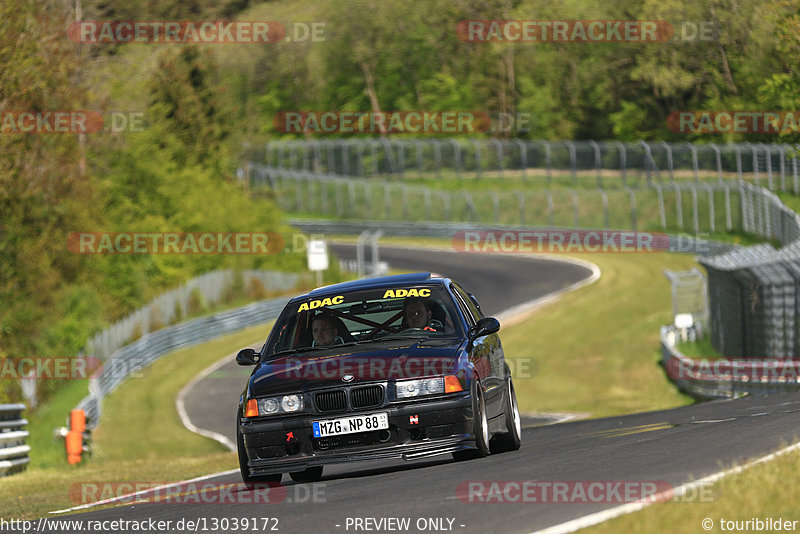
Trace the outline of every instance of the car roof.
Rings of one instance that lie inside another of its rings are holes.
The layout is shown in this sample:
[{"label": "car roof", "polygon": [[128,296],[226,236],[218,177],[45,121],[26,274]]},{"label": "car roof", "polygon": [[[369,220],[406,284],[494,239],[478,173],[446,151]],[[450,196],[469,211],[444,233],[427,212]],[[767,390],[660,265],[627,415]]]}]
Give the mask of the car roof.
[{"label": "car roof", "polygon": [[320,295],[383,287],[426,282],[433,282],[444,283],[446,279],[438,275],[428,272],[411,273],[362,279],[330,285],[316,288],[306,294],[295,297],[292,301]]}]

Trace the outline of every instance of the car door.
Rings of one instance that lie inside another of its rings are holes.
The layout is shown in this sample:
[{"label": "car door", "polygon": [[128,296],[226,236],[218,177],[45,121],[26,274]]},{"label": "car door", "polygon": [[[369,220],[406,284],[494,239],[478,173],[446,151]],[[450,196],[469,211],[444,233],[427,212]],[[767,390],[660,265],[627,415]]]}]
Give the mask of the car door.
[{"label": "car door", "polygon": [[[480,337],[474,340],[470,353],[473,360],[473,365],[479,366],[489,416],[493,417],[503,412],[504,370],[503,354],[498,333]],[[470,322],[469,326],[476,324],[483,316],[473,296],[466,292],[457,284],[453,283],[451,288],[459,305]]]}]

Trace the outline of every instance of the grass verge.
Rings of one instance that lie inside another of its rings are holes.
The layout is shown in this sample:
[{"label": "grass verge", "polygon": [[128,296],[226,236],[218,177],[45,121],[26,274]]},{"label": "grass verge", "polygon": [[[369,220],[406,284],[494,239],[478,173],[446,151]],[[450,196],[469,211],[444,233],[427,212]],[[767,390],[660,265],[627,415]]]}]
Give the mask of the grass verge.
[{"label": "grass verge", "polygon": [[[182,387],[201,371],[225,355],[264,339],[268,325],[258,325],[204,344],[182,349],[160,359],[143,371],[141,377],[128,379],[105,401],[99,427],[93,437],[93,454],[88,460],[76,466],[67,465],[65,459],[9,477],[0,483],[0,518],[31,519],[57,509],[67,508],[79,504],[70,493],[82,483],[113,482],[165,482],[182,480],[214,472],[237,468],[236,455],[216,442],[193,433],[182,427],[175,408],[175,398]],[[58,413],[55,403],[52,410],[59,426],[63,426],[65,413]],[[63,450],[63,441],[55,444]],[[52,435],[51,428],[42,433]],[[38,424],[45,424],[43,417]],[[33,448],[34,459],[37,449]]]},{"label": "grass verge", "polygon": [[[797,479],[800,474],[798,464],[799,452],[794,450],[769,461],[751,467],[739,473],[728,476],[690,498],[677,497],[667,502],[654,504],[639,512],[619,517],[583,531],[598,534],[625,532],[722,532],[726,530],[777,531],[769,528],[757,528],[754,523],[747,529],[741,527],[745,521],[757,518],[763,521],[768,518],[788,520],[795,520],[794,528],[787,528],[782,525],[780,530],[797,531],[798,521],[795,484],[785,482]],[[739,521],[739,528],[735,528],[727,521]],[[703,521],[712,520],[710,528],[705,528]],[[720,524],[723,520],[727,523],[724,529]]]}]

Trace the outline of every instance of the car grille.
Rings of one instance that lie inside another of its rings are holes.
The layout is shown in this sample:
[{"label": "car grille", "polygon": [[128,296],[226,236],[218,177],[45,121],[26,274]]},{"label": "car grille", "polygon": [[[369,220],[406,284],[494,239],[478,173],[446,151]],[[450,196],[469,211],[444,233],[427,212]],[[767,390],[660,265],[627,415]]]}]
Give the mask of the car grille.
[{"label": "car grille", "polygon": [[385,430],[373,431],[322,438],[317,438],[312,440],[312,448],[316,451],[325,451],[346,449],[377,445],[387,445],[396,444],[398,437],[398,433],[397,428],[392,426],[389,430]]},{"label": "car grille", "polygon": [[342,390],[335,390],[316,393],[314,397],[316,408],[321,413],[327,413],[345,411],[347,407],[346,391]]},{"label": "car grille", "polygon": [[346,389],[338,389],[318,392],[314,394],[314,403],[319,413],[334,413],[347,411],[348,407],[348,393],[350,398],[349,407],[355,410],[379,407],[383,404],[385,396],[385,388],[383,384],[374,384],[376,385],[363,386]]},{"label": "car grille", "polygon": [[378,385],[356,388],[355,388],[350,391],[350,396],[351,404],[354,409],[370,408],[380,406],[383,402],[384,390],[382,386]]}]

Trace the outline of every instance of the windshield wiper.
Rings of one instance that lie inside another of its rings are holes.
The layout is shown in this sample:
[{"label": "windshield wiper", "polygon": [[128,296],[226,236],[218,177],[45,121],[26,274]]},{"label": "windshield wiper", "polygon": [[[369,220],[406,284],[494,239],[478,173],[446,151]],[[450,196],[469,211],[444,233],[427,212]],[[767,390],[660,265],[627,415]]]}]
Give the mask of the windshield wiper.
[{"label": "windshield wiper", "polygon": [[317,346],[301,347],[293,349],[287,349],[272,353],[267,355],[267,359],[273,359],[280,356],[290,354],[294,354],[302,352],[306,352],[322,350],[327,349],[338,346],[342,346],[341,343],[340,345],[328,346]]}]

